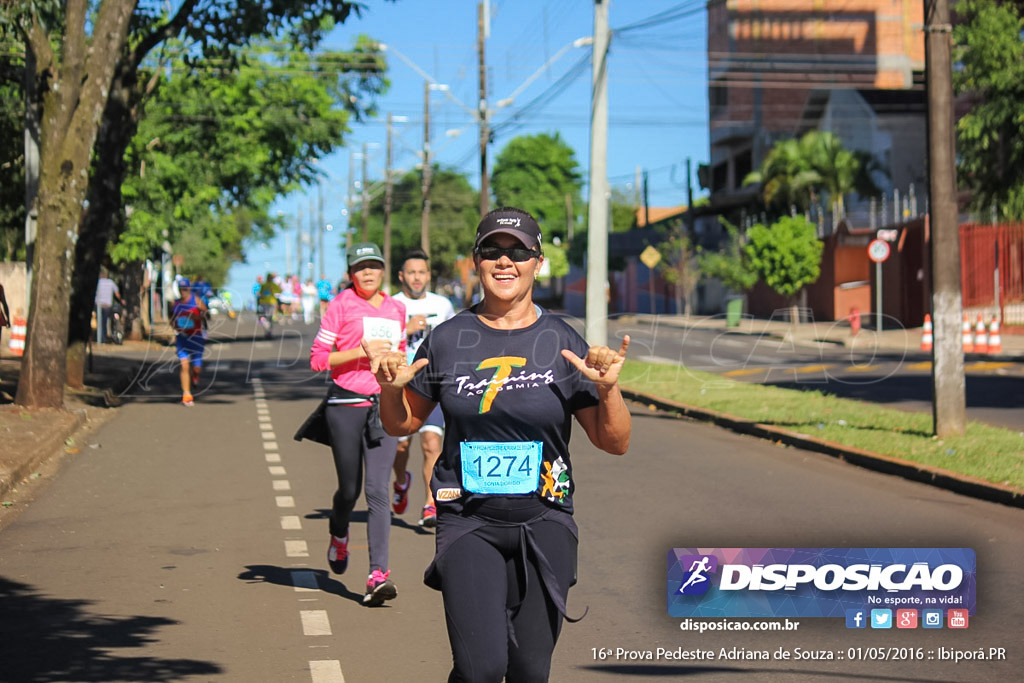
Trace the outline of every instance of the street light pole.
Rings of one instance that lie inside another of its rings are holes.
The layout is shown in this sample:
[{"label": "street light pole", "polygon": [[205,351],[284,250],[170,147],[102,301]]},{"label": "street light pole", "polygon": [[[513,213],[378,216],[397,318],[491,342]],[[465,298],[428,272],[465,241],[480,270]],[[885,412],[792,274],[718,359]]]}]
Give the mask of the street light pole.
[{"label": "street light pole", "polygon": [[370,200],[368,189],[368,145],[364,141],[362,149],[362,185],[361,189],[362,205],[362,228],[361,241],[366,242],[368,238],[369,200]]},{"label": "street light pole", "polygon": [[608,197],[606,164],[607,148],[607,56],[609,40],[608,25],[608,0],[595,0],[592,70],[592,91],[590,149],[587,276],[586,297],[586,339],[590,345],[605,345],[607,341],[607,316],[608,310],[606,293],[608,253]]},{"label": "street light pole", "polygon": [[490,134],[488,120],[485,51],[485,12],[484,3],[478,3],[478,50],[479,72],[479,113],[480,135],[479,145],[480,149],[480,212],[481,218],[489,212],[489,181],[487,161],[487,150]]},{"label": "street light pole", "polygon": [[422,172],[422,200],[421,223],[421,248],[429,257],[430,251],[430,239],[429,234],[431,174],[432,174],[430,150],[430,98],[431,86],[430,82],[424,82],[424,130]]},{"label": "street light pole", "polygon": [[389,112],[387,116],[386,159],[385,180],[383,253],[385,257],[384,280],[384,291],[390,294],[391,280],[391,222],[392,200],[392,137],[393,115]]}]

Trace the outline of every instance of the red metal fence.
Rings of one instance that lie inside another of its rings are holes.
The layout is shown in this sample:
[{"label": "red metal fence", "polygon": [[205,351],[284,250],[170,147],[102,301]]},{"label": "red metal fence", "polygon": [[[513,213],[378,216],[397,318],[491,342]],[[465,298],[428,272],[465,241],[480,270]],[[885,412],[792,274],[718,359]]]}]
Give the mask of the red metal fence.
[{"label": "red metal fence", "polygon": [[976,309],[997,312],[1004,325],[1024,325],[1024,223],[1016,222],[993,225],[961,224],[960,231],[961,271],[963,306],[965,310]]}]

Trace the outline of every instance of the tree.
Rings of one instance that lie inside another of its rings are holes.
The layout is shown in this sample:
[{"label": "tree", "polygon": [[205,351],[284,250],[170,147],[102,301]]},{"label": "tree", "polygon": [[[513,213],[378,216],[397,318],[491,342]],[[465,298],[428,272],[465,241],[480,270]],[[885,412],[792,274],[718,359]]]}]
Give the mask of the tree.
[{"label": "tree", "polygon": [[[72,277],[82,253],[102,254],[111,221],[102,221],[98,231],[82,229],[83,208],[92,181],[106,182],[101,197],[119,197],[118,165],[128,142],[116,135],[124,121],[133,122],[139,103],[139,67],[151,50],[173,36],[183,34],[196,55],[222,54],[264,32],[291,33],[299,45],[313,46],[332,25],[323,18],[342,21],[357,7],[341,0],[283,0],[270,4],[257,0],[234,0],[200,5],[199,0],[182,0],[172,18],[163,17],[165,3],[146,0],[136,13],[137,0],[67,0],[35,0],[7,5],[0,9],[0,23],[6,34],[17,34],[34,69],[26,79],[41,99],[40,187],[36,203],[38,217],[27,344],[16,401],[25,406],[50,407],[62,406]],[[100,167],[105,152],[112,175],[90,173],[94,150]],[[114,133],[108,144],[93,145],[102,131]],[[109,207],[90,204],[88,215],[107,213]],[[99,259],[94,257],[85,262],[97,268]]]},{"label": "tree", "polygon": [[77,0],[59,3],[40,0],[3,9],[5,22],[19,32],[27,51],[31,51],[36,69],[29,75],[42,99],[39,193],[36,202],[38,214],[31,301],[28,320],[27,343],[15,402],[28,407],[62,407],[66,373],[65,356],[73,257],[89,181],[91,156],[118,58],[125,43],[136,0],[101,0],[98,4]]},{"label": "tree", "polygon": [[576,223],[578,213],[583,207],[581,199],[582,176],[573,150],[555,133],[516,137],[509,142],[497,156],[491,176],[491,186],[498,206],[514,206],[527,211],[537,219],[547,237],[559,236],[563,239],[568,239],[566,197],[569,198],[573,213],[571,220]]},{"label": "tree", "polygon": [[5,76],[14,77],[0,66],[0,262],[24,257],[25,201],[25,183],[23,158],[24,148],[23,136],[24,120],[20,84],[2,82]]},{"label": "tree", "polygon": [[972,190],[971,209],[985,213],[994,208],[1004,220],[1024,220],[1024,64],[1024,19],[1020,8],[1011,3],[998,3],[993,0],[965,0],[956,5],[956,14],[962,21],[954,26],[955,51],[954,62],[961,67],[953,70],[953,82],[956,95],[969,95],[973,103],[970,109],[957,123],[957,154],[960,186]]},{"label": "tree", "polygon": [[846,150],[837,136],[829,132],[810,131],[798,140],[790,139],[779,142],[770,151],[760,169],[747,175],[743,184],[761,183],[761,195],[766,207],[776,216],[788,214],[793,208],[802,213],[809,209],[817,193],[825,192],[828,196],[834,213],[840,217],[845,211],[844,197],[854,191],[871,194],[877,191],[867,171],[878,169],[870,160],[870,155]]},{"label": "tree", "polygon": [[[769,227],[759,224],[753,226],[748,233],[748,243],[743,247],[750,264],[769,288],[791,300],[803,287],[816,281],[820,275],[820,266],[823,249],[823,243],[817,239],[815,226],[805,218],[785,216]],[[795,309],[790,319],[794,324],[798,321]]]},{"label": "tree", "polygon": [[[479,206],[478,195],[464,175],[453,170],[434,166],[430,192],[430,248],[432,274],[438,278],[452,278],[456,276],[456,262],[458,258],[470,255],[473,247],[476,226],[479,220]],[[411,171],[402,176],[393,187],[391,253],[387,255],[391,264],[395,264],[406,251],[421,248],[422,183],[419,172]],[[371,197],[367,237],[379,245],[383,245],[384,192]],[[350,215],[349,226],[361,225],[363,215],[357,210]],[[397,269],[392,268],[392,284],[397,284]]]},{"label": "tree", "polygon": [[703,276],[719,279],[726,288],[735,292],[746,292],[756,284],[758,279],[758,272],[745,248],[746,236],[742,234],[738,227],[719,216],[719,220],[726,229],[728,238],[718,252],[701,252],[698,256],[698,266]]}]

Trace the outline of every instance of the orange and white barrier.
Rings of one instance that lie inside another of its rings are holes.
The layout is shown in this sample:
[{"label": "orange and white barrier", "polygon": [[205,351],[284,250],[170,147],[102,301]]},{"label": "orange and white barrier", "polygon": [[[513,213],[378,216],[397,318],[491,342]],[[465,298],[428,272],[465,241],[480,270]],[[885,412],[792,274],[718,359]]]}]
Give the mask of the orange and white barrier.
[{"label": "orange and white barrier", "polygon": [[9,350],[15,355],[20,357],[24,354],[27,329],[27,319],[15,316],[11,322],[11,338],[9,344]]},{"label": "orange and white barrier", "polygon": [[974,353],[988,353],[988,335],[986,326],[984,322],[982,314],[978,314],[974,340]]},{"label": "orange and white barrier", "polygon": [[988,354],[994,354],[1001,353],[1002,349],[998,318],[996,315],[993,315],[989,329],[988,346]]},{"label": "orange and white barrier", "polygon": [[921,346],[921,351],[933,351],[933,328],[931,318],[929,314],[925,315],[922,335]]},{"label": "orange and white barrier", "polygon": [[972,334],[972,329],[966,312],[963,316],[962,329],[962,349],[964,353],[969,353],[974,351],[974,342]]}]

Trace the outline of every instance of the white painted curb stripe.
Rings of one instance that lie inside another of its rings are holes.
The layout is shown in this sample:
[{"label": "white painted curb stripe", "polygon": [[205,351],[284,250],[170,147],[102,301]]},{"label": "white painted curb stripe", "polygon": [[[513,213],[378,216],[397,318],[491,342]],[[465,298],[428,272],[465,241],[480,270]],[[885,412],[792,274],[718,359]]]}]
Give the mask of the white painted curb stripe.
[{"label": "white painted curb stripe", "polygon": [[265,458],[267,462],[281,462],[281,457],[279,453],[271,453],[269,452],[265,454]]},{"label": "white painted curb stripe", "polygon": [[300,518],[296,516],[287,515],[289,516],[281,516],[280,521],[282,530],[300,530],[302,527]]},{"label": "white painted curb stripe", "polygon": [[286,469],[282,466],[268,466],[269,473],[273,476],[286,476]]},{"label": "white painted curb stripe", "polygon": [[291,496],[277,496],[275,498],[277,506],[283,508],[294,508],[295,506],[294,498]]},{"label": "white painted curb stripe", "polygon": [[291,490],[290,482],[287,480],[273,480],[272,482],[273,490],[278,491],[287,491]]},{"label": "white painted curb stripe", "polygon": [[291,572],[293,585],[296,592],[314,592],[318,590],[318,586],[315,572],[308,570],[292,570]]}]

